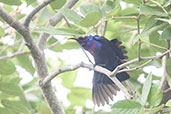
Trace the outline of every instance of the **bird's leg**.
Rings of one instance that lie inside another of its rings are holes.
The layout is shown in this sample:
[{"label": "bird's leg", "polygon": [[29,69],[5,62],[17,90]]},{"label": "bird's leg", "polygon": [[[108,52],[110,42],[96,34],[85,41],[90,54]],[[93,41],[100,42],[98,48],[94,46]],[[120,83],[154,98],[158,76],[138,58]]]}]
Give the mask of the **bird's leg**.
[{"label": "bird's leg", "polygon": [[84,49],[81,47],[81,48],[88,59],[91,64],[95,67],[97,65],[93,63],[88,56]]}]

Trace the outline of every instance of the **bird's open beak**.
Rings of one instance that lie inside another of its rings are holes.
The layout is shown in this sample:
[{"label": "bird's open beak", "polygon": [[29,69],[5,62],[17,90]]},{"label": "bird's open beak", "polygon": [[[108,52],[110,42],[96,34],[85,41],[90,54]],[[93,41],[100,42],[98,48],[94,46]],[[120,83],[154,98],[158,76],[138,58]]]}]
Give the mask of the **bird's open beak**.
[{"label": "bird's open beak", "polygon": [[78,38],[69,38],[69,40],[74,40],[78,41]]}]

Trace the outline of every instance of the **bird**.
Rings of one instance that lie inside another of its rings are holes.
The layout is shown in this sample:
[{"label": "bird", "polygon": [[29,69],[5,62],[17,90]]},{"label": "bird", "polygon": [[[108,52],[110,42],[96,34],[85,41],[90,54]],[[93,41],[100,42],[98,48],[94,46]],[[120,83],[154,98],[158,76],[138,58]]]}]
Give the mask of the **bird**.
[{"label": "bird", "polygon": [[[94,35],[91,35],[82,37],[74,38],[69,38],[76,40],[84,50],[88,51],[93,57],[95,62],[95,65],[98,65],[112,71],[119,65],[123,63],[128,57],[125,55],[127,52],[125,49],[125,47],[121,45],[121,41],[120,41],[117,39],[108,40],[103,36]],[[119,88],[108,76],[99,72],[94,71],[93,82],[92,80],[93,85],[92,90],[92,95],[93,103],[98,106],[102,105],[103,107],[105,104],[109,104],[110,99],[111,100],[113,101],[113,96],[115,96],[120,89]],[[129,74],[126,72],[116,73],[116,78],[121,82],[126,80],[130,78]]]}]

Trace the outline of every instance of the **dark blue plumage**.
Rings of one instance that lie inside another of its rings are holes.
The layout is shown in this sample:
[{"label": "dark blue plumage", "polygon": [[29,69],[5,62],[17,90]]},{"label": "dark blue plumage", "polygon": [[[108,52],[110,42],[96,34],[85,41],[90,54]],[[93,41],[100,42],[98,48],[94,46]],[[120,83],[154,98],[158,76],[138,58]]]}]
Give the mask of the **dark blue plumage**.
[{"label": "dark blue plumage", "polygon": [[[92,35],[78,38],[72,38],[74,39],[86,50],[91,53],[94,58],[95,62],[95,64],[103,67],[108,69],[108,70],[112,71],[126,59],[127,59],[127,56],[123,55],[126,53],[125,48],[126,47],[120,46],[121,42],[116,39],[114,39],[110,41],[105,38],[102,36],[90,36]],[[104,105],[105,103],[109,104],[109,97],[112,101],[113,99],[113,95],[116,95],[116,93],[119,89],[113,82],[113,81],[103,74],[95,71],[94,73],[93,82],[93,90],[92,94],[93,98],[93,102],[99,106],[100,104]],[[116,75],[119,81],[123,81],[128,79],[129,77],[129,75],[125,72],[124,72]]]}]

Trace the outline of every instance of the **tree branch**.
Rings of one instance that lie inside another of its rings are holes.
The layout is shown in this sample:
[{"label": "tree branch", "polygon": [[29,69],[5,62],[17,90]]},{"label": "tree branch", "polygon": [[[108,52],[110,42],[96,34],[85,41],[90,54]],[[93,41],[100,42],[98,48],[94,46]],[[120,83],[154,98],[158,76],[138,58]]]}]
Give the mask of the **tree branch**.
[{"label": "tree branch", "polygon": [[118,87],[122,90],[124,94],[127,99],[130,99],[131,97],[127,90],[126,89],[121,83],[115,76],[111,77],[111,74],[112,72],[108,70],[107,69],[100,66],[95,66],[94,68],[94,65],[87,64],[83,63],[79,63],[79,64],[72,66],[66,67],[59,69],[50,75],[45,78],[41,83],[40,81],[40,85],[44,86],[50,82],[55,76],[56,78],[56,74],[57,75],[64,72],[75,70],[82,67],[83,68],[88,68],[88,69],[96,71],[104,74],[108,76]]},{"label": "tree branch", "polygon": [[[38,48],[33,41],[33,39],[30,33],[29,29],[27,29],[27,27],[18,22],[16,19],[9,15],[7,11],[5,11],[0,5],[0,17],[12,27],[18,32],[22,35],[25,41],[27,46],[30,50],[30,52],[34,60],[36,68],[37,74],[38,72],[39,80],[43,80],[48,74],[47,66],[45,62],[45,58],[44,56]],[[51,83],[48,83],[45,87],[41,87],[42,92],[46,100],[47,101],[52,113],[55,114],[64,114],[64,110],[59,102],[59,101],[56,96],[51,85]]]},{"label": "tree branch", "polygon": [[[122,69],[129,65],[139,61],[139,59],[137,58],[132,60],[131,60],[120,65],[116,67],[114,71],[113,71],[111,75],[114,76],[112,75],[116,75],[117,72]],[[165,51],[162,55],[153,56],[145,57],[141,57],[141,61],[144,60],[157,59],[162,57],[171,52],[171,50],[169,50]]]},{"label": "tree branch", "polygon": [[[64,16],[60,13],[56,13],[50,20],[49,18],[49,21],[46,26],[54,26],[59,22],[60,22],[63,17]],[[49,37],[49,34],[45,33],[41,33],[38,41],[38,44],[37,44],[40,50],[43,50],[48,37]],[[63,7],[64,8],[71,8],[79,1],[77,0],[70,0],[70,1],[66,3]]]},{"label": "tree branch", "polygon": [[49,4],[51,2],[55,0],[47,0],[45,1],[35,8],[26,18],[24,24],[24,26],[29,27],[29,25],[32,19],[35,15],[36,14],[43,8]]}]

